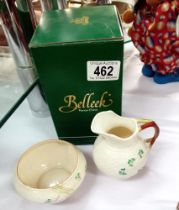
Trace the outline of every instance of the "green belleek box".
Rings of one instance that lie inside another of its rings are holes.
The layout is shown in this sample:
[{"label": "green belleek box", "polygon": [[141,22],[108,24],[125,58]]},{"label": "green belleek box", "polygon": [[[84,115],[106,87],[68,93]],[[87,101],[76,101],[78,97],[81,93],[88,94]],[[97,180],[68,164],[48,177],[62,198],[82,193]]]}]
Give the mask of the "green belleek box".
[{"label": "green belleek box", "polygon": [[123,34],[121,28],[120,20],[115,6],[107,6],[99,6],[67,9],[63,11],[51,11],[43,14],[41,18],[40,23],[35,32],[31,40],[30,45],[31,54],[36,67],[45,96],[48,103],[57,133],[59,138],[72,142],[74,144],[88,144],[94,142],[96,135],[92,133],[90,128],[93,117],[100,111],[112,110],[121,115],[122,91],[123,50]]}]

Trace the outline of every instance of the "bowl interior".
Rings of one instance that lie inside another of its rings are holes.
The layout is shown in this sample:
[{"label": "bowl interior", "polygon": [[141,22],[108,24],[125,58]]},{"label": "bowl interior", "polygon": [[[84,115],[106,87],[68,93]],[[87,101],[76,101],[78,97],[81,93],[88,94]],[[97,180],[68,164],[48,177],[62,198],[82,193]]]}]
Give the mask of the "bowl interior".
[{"label": "bowl interior", "polygon": [[38,144],[34,146],[24,153],[20,159],[17,166],[17,174],[19,178],[24,184],[34,188],[47,188],[62,182],[68,178],[73,172],[77,165],[78,158],[77,153],[74,146],[64,141],[59,140],[55,141],[47,141]]}]

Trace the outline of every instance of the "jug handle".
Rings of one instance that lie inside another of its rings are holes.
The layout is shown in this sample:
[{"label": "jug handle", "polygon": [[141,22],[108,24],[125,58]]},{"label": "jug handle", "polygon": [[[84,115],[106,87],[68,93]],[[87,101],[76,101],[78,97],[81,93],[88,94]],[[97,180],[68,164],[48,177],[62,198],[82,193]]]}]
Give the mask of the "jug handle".
[{"label": "jug handle", "polygon": [[154,136],[148,139],[146,139],[147,144],[148,142],[150,143],[150,147],[152,146],[159,135],[160,131],[159,127],[158,126],[154,121],[142,119],[138,119],[137,121],[140,125],[139,124],[140,128],[140,132],[141,131],[148,128],[153,127],[154,129]]}]

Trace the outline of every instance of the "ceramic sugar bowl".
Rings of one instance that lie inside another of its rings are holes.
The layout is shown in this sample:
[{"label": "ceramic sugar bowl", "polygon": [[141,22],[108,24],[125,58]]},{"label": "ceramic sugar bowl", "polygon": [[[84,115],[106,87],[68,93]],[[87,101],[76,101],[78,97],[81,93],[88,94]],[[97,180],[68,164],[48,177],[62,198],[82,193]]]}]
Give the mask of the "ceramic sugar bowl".
[{"label": "ceramic sugar bowl", "polygon": [[55,203],[60,202],[71,196],[80,185],[85,177],[86,171],[86,162],[85,158],[81,152],[73,145],[65,141],[59,140],[48,140],[36,144],[29,149],[22,155],[17,164],[15,177],[14,182],[15,187],[18,193],[22,195],[26,199],[36,202],[45,203]]},{"label": "ceramic sugar bowl", "polygon": [[[97,114],[94,118],[91,125],[91,130],[98,135],[94,145],[93,152],[93,158],[96,165],[101,171],[108,175],[111,175],[122,179],[126,179],[135,175],[145,164],[151,147],[155,141],[159,134],[159,128],[154,121],[150,121],[144,120],[140,123],[135,119],[122,117],[118,115],[111,111],[105,111]],[[138,135],[140,131],[149,127],[153,127],[155,130],[154,137],[147,139],[143,139]]]}]

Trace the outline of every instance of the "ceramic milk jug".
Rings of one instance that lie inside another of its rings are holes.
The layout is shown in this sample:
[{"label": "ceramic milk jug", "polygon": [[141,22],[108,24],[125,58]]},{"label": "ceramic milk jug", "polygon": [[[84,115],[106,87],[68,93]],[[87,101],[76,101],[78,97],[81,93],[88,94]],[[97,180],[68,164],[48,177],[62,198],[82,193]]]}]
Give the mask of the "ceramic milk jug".
[{"label": "ceramic milk jug", "polygon": [[[95,163],[99,170],[100,170],[106,174],[121,178],[126,179],[136,174],[145,164],[151,147],[155,141],[159,134],[159,128],[154,121],[144,120],[138,120],[130,118],[122,117],[116,114],[112,111],[105,111],[97,114],[92,121],[91,128],[92,132],[99,134],[94,144],[93,153],[93,158]],[[155,131],[153,137],[148,139],[143,139],[138,135],[140,131],[150,127],[153,127]]]}]

